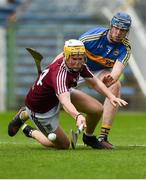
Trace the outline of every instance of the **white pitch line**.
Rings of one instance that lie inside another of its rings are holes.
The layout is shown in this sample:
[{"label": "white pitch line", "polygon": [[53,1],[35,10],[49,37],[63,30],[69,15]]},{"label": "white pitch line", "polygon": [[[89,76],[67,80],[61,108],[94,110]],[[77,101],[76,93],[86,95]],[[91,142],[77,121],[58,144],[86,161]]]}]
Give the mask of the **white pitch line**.
[{"label": "white pitch line", "polygon": [[[16,145],[14,144],[19,145],[27,145],[25,144],[30,145],[34,145],[32,144],[36,145],[39,143],[35,142],[24,142],[26,143],[18,142],[13,142],[7,141],[4,141],[0,142],[0,144],[12,144]],[[114,147],[127,147],[125,146],[130,147],[146,147],[146,144],[131,144],[127,145],[118,145]],[[81,146],[84,147],[85,145],[85,147],[87,146],[82,143],[78,143],[77,146]]]},{"label": "white pitch line", "polygon": [[[130,147],[146,147],[146,144],[131,144],[127,145],[118,145],[114,147],[127,147],[125,146]],[[78,143],[77,146],[87,146],[85,145],[81,143],[82,144]]]},{"label": "white pitch line", "polygon": [[133,145],[127,145],[130,147],[146,147],[146,144],[140,144],[142,145],[135,144]]},{"label": "white pitch line", "polygon": [[36,142],[28,142],[24,143],[20,142],[12,142],[8,141],[10,142],[6,141],[2,141],[1,143],[0,141],[0,144],[13,144],[20,145],[24,145],[29,144],[27,145],[32,144],[39,144]]}]

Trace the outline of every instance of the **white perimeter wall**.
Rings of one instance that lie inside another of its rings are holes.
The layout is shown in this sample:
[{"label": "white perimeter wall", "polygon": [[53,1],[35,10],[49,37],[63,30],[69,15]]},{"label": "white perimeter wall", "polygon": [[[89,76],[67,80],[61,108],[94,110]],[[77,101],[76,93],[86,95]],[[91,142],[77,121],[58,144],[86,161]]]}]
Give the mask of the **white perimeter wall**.
[{"label": "white perimeter wall", "polygon": [[7,0],[0,0],[0,5],[1,7],[6,5],[7,4]]},{"label": "white perimeter wall", "polygon": [[2,27],[0,27],[0,111],[4,111],[6,106],[6,96],[5,98],[6,94],[6,32],[4,28]]}]

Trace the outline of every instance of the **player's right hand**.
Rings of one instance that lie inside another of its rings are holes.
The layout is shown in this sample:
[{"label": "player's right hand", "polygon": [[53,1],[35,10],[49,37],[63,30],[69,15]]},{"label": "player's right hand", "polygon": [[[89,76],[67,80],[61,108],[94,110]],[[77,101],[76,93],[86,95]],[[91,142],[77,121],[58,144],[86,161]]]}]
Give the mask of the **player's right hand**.
[{"label": "player's right hand", "polygon": [[87,126],[86,123],[86,119],[83,115],[79,115],[76,121],[76,125],[78,128],[79,130],[82,125],[84,130]]},{"label": "player's right hand", "polygon": [[110,74],[109,74],[105,76],[104,77],[102,81],[103,81],[103,83],[107,86],[105,87],[109,87],[116,82]]}]

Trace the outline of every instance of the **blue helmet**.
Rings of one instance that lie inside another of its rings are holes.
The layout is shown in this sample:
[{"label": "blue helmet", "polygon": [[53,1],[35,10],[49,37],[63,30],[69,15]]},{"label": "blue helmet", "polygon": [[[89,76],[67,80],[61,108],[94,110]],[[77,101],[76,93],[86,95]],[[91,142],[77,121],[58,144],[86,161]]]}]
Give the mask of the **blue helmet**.
[{"label": "blue helmet", "polygon": [[131,26],[132,21],[130,15],[126,14],[128,13],[122,12],[118,12],[118,13],[114,15],[111,21],[111,26],[117,27],[121,29],[123,29],[129,31],[129,30]]}]

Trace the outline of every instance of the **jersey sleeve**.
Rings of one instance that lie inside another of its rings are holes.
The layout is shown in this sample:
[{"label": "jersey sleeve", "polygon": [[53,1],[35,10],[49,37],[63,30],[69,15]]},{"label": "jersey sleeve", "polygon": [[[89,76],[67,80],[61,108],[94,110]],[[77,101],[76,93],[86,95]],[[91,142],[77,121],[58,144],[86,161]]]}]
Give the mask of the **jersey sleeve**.
[{"label": "jersey sleeve", "polygon": [[127,65],[129,59],[131,54],[131,46],[129,40],[126,38],[122,41],[123,45],[122,52],[121,52],[119,57],[116,59],[122,63],[122,64]]},{"label": "jersey sleeve", "polygon": [[56,94],[57,95],[61,94],[65,92],[68,92],[69,91],[69,87],[67,85],[67,72],[64,68],[60,68],[56,73],[54,72],[52,72],[52,85]]},{"label": "jersey sleeve", "polygon": [[129,59],[131,54],[131,48],[129,47],[125,47],[120,55],[120,56],[116,59],[122,63],[122,64],[127,65]]},{"label": "jersey sleeve", "polygon": [[99,27],[95,27],[97,28],[93,28],[83,34],[79,37],[79,40],[83,42],[85,44],[90,44],[91,41],[92,43],[100,38],[108,29],[107,28]]}]

